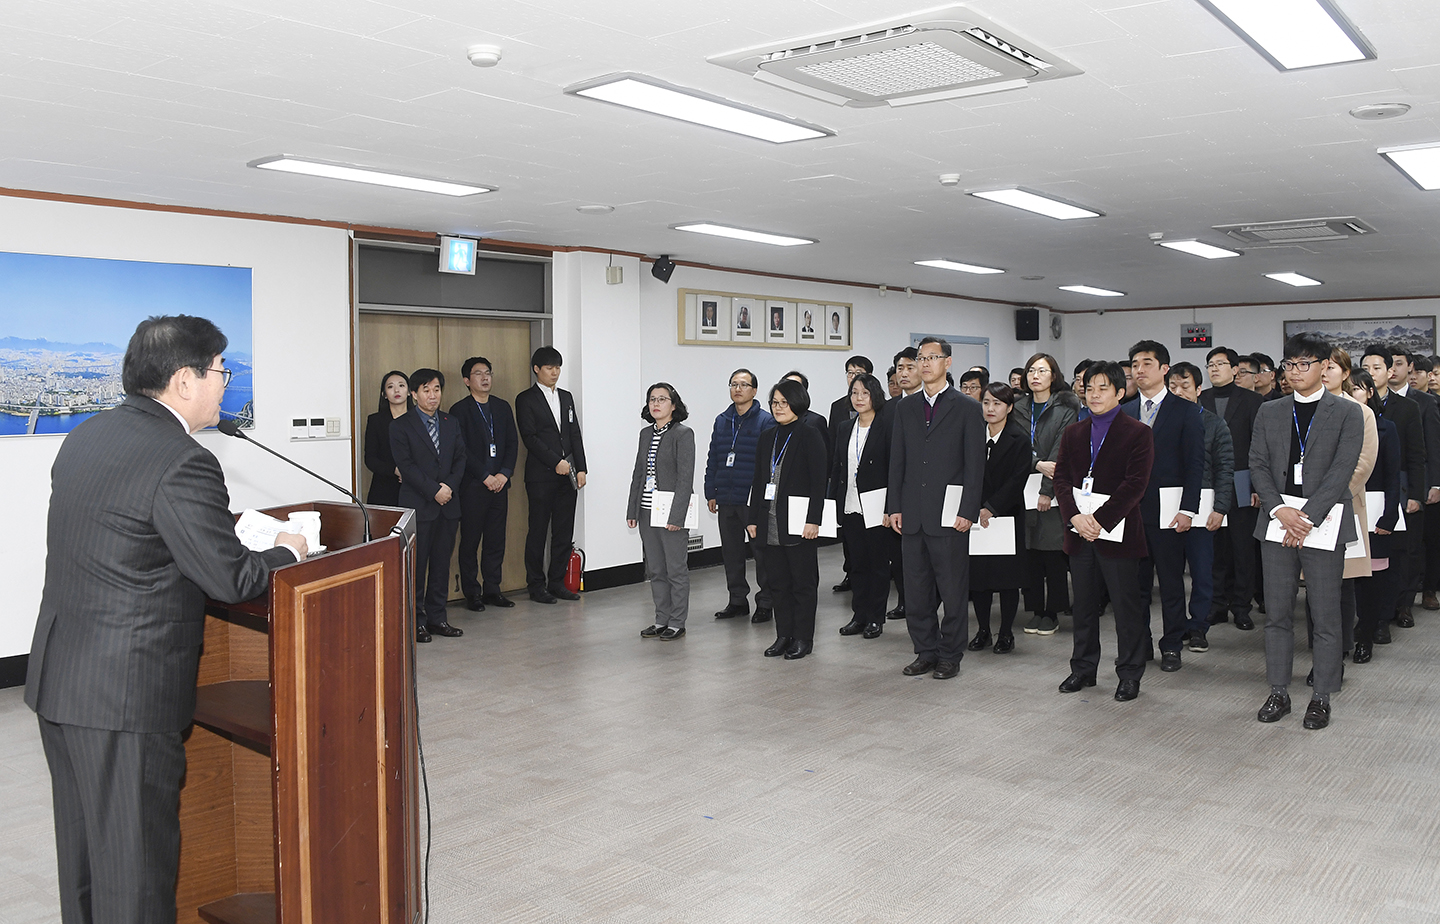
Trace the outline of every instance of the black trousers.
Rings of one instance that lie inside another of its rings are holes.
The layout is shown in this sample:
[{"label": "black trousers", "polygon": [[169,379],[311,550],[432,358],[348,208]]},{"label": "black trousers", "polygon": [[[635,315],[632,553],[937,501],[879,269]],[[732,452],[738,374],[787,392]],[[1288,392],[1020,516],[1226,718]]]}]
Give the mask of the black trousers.
[{"label": "black trousers", "polygon": [[1038,614],[1053,616],[1070,608],[1069,588],[1067,583],[1069,564],[1067,555],[1062,550],[1031,550],[1027,552],[1030,572],[1029,597],[1031,604],[1028,608]]},{"label": "black trousers", "polygon": [[1075,593],[1074,618],[1074,635],[1071,672],[1093,678],[1097,673],[1101,651],[1099,625],[1102,593],[1107,590],[1114,611],[1117,641],[1116,674],[1121,679],[1140,679],[1144,673],[1150,641],[1148,609],[1142,602],[1139,578],[1139,560],[1131,558],[1109,558],[1097,555],[1091,542],[1082,542],[1082,547],[1070,556],[1071,572]]},{"label": "black trousers", "polygon": [[1393,615],[1397,593],[1395,558],[1390,558],[1391,565],[1386,569],[1374,572],[1372,577],[1355,579],[1357,621],[1353,633],[1354,643],[1373,644],[1377,627],[1383,622],[1388,622]]},{"label": "black trousers", "polygon": [[[524,556],[528,589],[532,592],[550,585],[562,585],[573,542],[575,514],[578,494],[566,478],[565,480],[526,482],[527,497],[529,504],[529,523]],[[546,533],[550,536],[550,560],[547,568],[545,559]]]},{"label": "black trousers", "polygon": [[[1020,594],[1019,589],[999,590],[1001,617],[998,633],[1004,635],[1013,635],[1013,624],[1018,611]],[[970,596],[975,612],[978,630],[989,632],[991,622],[990,618],[995,591],[972,591]]]},{"label": "black trousers", "polygon": [[890,530],[893,537],[891,541],[891,562],[890,575],[897,591],[897,606],[903,609],[906,603],[903,551],[903,542],[900,536],[896,535]]},{"label": "black trousers", "polygon": [[1254,531],[1257,521],[1258,507],[1237,507],[1228,512],[1228,525],[1215,532],[1214,550],[1212,614],[1228,613],[1237,616],[1249,616],[1256,588],[1258,551]]},{"label": "black trousers", "polygon": [[[902,540],[905,556],[905,577],[907,596],[906,620],[916,656],[920,658],[959,662],[963,657],[968,634],[969,586],[968,534],[949,529],[938,536],[920,532],[904,534]],[[945,618],[940,619],[939,606],[943,601]]]},{"label": "black trousers", "polygon": [[1147,611],[1153,572],[1160,589],[1163,634],[1158,647],[1162,652],[1179,651],[1182,646],[1181,639],[1187,627],[1186,606],[1183,578],[1185,563],[1185,535],[1173,529],[1162,529],[1147,523],[1145,527],[1149,557],[1140,561],[1137,587],[1140,591],[1142,604]]},{"label": "black trousers", "polygon": [[176,919],[176,885],[180,847],[179,794],[187,763],[181,734],[113,731],[53,723],[39,716],[40,736],[51,775],[61,920],[65,924],[172,924]]},{"label": "black trousers", "polygon": [[417,624],[439,625],[447,623],[446,609],[449,593],[449,565],[459,520],[440,516],[433,520],[421,521],[417,524],[415,574]]},{"label": "black trousers", "polygon": [[[501,592],[501,574],[506,545],[509,486],[497,493],[491,491],[481,482],[468,480],[462,483],[460,494],[461,516],[459,535],[459,569],[462,592],[468,597]],[[477,550],[479,554],[477,569]]]},{"label": "black trousers", "polygon": [[1398,602],[1399,606],[1408,609],[1412,607],[1415,601],[1415,595],[1421,591],[1426,568],[1426,530],[1425,509],[1422,505],[1421,511],[1407,516],[1407,524],[1410,528],[1409,544],[1408,581],[1403,588]]},{"label": "black trousers", "polygon": [[746,569],[747,552],[754,550],[757,591],[755,597],[756,608],[773,608],[767,581],[765,559],[759,552],[760,547],[747,533],[749,505],[735,505],[717,504],[717,517],[730,606],[748,607],[749,586]]},{"label": "black trousers", "polygon": [[[1398,610],[1412,603],[1414,594],[1413,587],[1416,576],[1417,552],[1423,556],[1423,545],[1420,516],[1406,513],[1406,531],[1393,533],[1391,546],[1392,552],[1389,560],[1396,599],[1392,606],[1392,612],[1382,618],[1389,621]],[[1423,558],[1419,562],[1423,568]]]},{"label": "black trousers", "polygon": [[773,603],[776,637],[813,641],[815,628],[819,581],[817,543],[812,540],[801,540],[798,544],[789,546],[762,546],[771,599]]},{"label": "black trousers", "polygon": [[846,552],[850,563],[848,571],[852,590],[852,611],[855,618],[865,623],[883,624],[886,618],[885,613],[891,576],[891,550],[894,545],[894,531],[882,525],[867,529],[861,514],[845,514],[841,522]]},{"label": "black trousers", "polygon": [[1425,594],[1434,594],[1440,590],[1440,503],[1424,505],[1424,516],[1425,569],[1422,589]]}]

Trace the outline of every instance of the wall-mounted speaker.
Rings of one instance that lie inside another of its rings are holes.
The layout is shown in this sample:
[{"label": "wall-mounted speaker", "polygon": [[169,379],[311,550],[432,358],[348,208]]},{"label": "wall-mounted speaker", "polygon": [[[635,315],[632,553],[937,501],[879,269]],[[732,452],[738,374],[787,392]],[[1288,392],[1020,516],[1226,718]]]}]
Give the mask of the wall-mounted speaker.
[{"label": "wall-mounted speaker", "polygon": [[1017,308],[1015,312],[1015,337],[1017,341],[1038,341],[1040,336],[1039,324],[1040,312],[1038,308]]},{"label": "wall-mounted speaker", "polygon": [[651,271],[653,277],[661,281],[668,283],[675,269],[675,265],[668,255],[661,255],[654,263]]}]

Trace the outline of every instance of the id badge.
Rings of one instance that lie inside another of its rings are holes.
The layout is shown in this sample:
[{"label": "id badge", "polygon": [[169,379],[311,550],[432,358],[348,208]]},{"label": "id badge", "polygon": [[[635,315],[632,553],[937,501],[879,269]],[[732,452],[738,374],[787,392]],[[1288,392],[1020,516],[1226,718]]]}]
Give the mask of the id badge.
[{"label": "id badge", "polygon": [[572,407],[568,412],[568,416],[569,422],[573,424],[575,419],[574,411]]},{"label": "id badge", "polygon": [[765,486],[764,499],[768,501],[775,499],[777,486],[773,482]]},{"label": "id badge", "polygon": [[497,457],[497,445],[493,442],[489,444],[489,454],[492,459]]},{"label": "id badge", "polygon": [[1294,483],[1298,486],[1303,485],[1302,474],[1303,462],[1299,463],[1296,463],[1294,467]]},{"label": "id badge", "polygon": [[725,462],[725,467],[729,468],[733,468],[736,460],[736,453],[732,451],[727,456]]},{"label": "id badge", "polygon": [[1092,494],[1094,481],[1093,477],[1087,477],[1082,480],[1081,493],[1085,496],[1089,496]]},{"label": "id badge", "polygon": [[656,490],[657,486],[656,478],[653,476],[647,476],[645,486],[645,491],[652,493]]}]

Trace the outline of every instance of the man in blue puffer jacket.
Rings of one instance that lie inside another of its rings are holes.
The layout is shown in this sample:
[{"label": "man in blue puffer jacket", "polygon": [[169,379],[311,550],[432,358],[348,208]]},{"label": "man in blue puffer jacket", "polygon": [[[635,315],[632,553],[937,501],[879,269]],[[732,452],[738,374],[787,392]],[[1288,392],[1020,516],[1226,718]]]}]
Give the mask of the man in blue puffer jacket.
[{"label": "man in blue puffer jacket", "polygon": [[[748,505],[755,464],[755,450],[760,434],[775,425],[775,421],[757,400],[758,380],[752,371],[741,368],[731,374],[729,384],[732,405],[716,417],[706,464],[704,490],[710,511],[718,514],[722,553],[729,593],[729,604],[715,615],[717,619],[726,619],[749,614],[749,588],[746,572]],[[761,556],[756,553],[756,609],[751,621],[756,624],[769,621],[773,615]]]}]

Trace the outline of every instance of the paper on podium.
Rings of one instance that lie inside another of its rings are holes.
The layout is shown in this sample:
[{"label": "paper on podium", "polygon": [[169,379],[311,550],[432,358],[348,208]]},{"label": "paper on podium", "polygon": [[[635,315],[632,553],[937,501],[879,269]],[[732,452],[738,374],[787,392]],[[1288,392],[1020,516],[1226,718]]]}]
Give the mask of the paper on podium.
[{"label": "paper on podium", "polygon": [[[1302,543],[1305,547],[1316,548],[1332,551],[1336,549],[1340,525],[1343,519],[1343,506],[1336,503],[1321,523],[1315,524]],[[1266,531],[1266,541],[1284,542],[1285,528],[1278,519],[1272,518]],[[1306,498],[1281,493],[1282,504],[1303,511]]]},{"label": "paper on podium", "polygon": [[[807,521],[810,498],[803,496],[787,496],[789,535],[801,536]],[[821,523],[819,525],[819,536],[833,538],[838,536],[837,504],[835,500],[826,498],[823,503]]]},{"label": "paper on podium", "polygon": [[883,488],[865,492],[861,492],[859,496],[863,521],[866,528],[872,528],[883,525],[887,490]]},{"label": "paper on podium", "polygon": [[[1072,488],[1073,496],[1080,513],[1091,515],[1110,499],[1110,495],[1095,493],[1087,495],[1077,488]],[[1122,518],[1111,531],[1102,529],[1099,538],[1109,541],[1123,542],[1125,522]]]},{"label": "paper on podium", "polygon": [[[657,490],[652,492],[650,517],[649,526],[662,528],[667,527],[674,499],[674,492]],[[692,491],[682,529],[698,529],[698,515],[697,494]]]},{"label": "paper on podium", "polygon": [[1024,507],[1028,510],[1038,510],[1038,504],[1043,476],[1039,471],[1028,476],[1024,490]]},{"label": "paper on podium", "polygon": [[1355,540],[1347,544],[1345,550],[1345,559],[1364,559],[1368,557],[1365,546],[1363,528],[1358,514],[1353,513],[1357,536]]},{"label": "paper on podium", "polygon": [[[1364,493],[1367,511],[1368,527],[1367,532],[1375,532],[1377,523],[1384,511],[1385,496],[1384,492],[1372,492],[1368,491]],[[1402,503],[1402,508],[1398,516],[1392,533],[1406,531],[1405,516]]]},{"label": "paper on podium", "polygon": [[[1159,523],[1160,528],[1174,528],[1171,524],[1178,513],[1182,497],[1183,488],[1178,487],[1160,487],[1159,492],[1160,510]],[[1201,488],[1198,515],[1192,520],[1192,525],[1203,527],[1214,508],[1215,490]]]},{"label": "paper on podium", "polygon": [[989,527],[983,529],[977,521],[969,530],[969,555],[974,556],[1011,555],[1016,553],[1015,536],[1015,517],[991,517]]},{"label": "paper on podium", "polygon": [[947,485],[945,495],[943,500],[940,521],[942,528],[953,528],[955,519],[959,516],[958,512],[962,502],[964,491],[964,485]]}]

